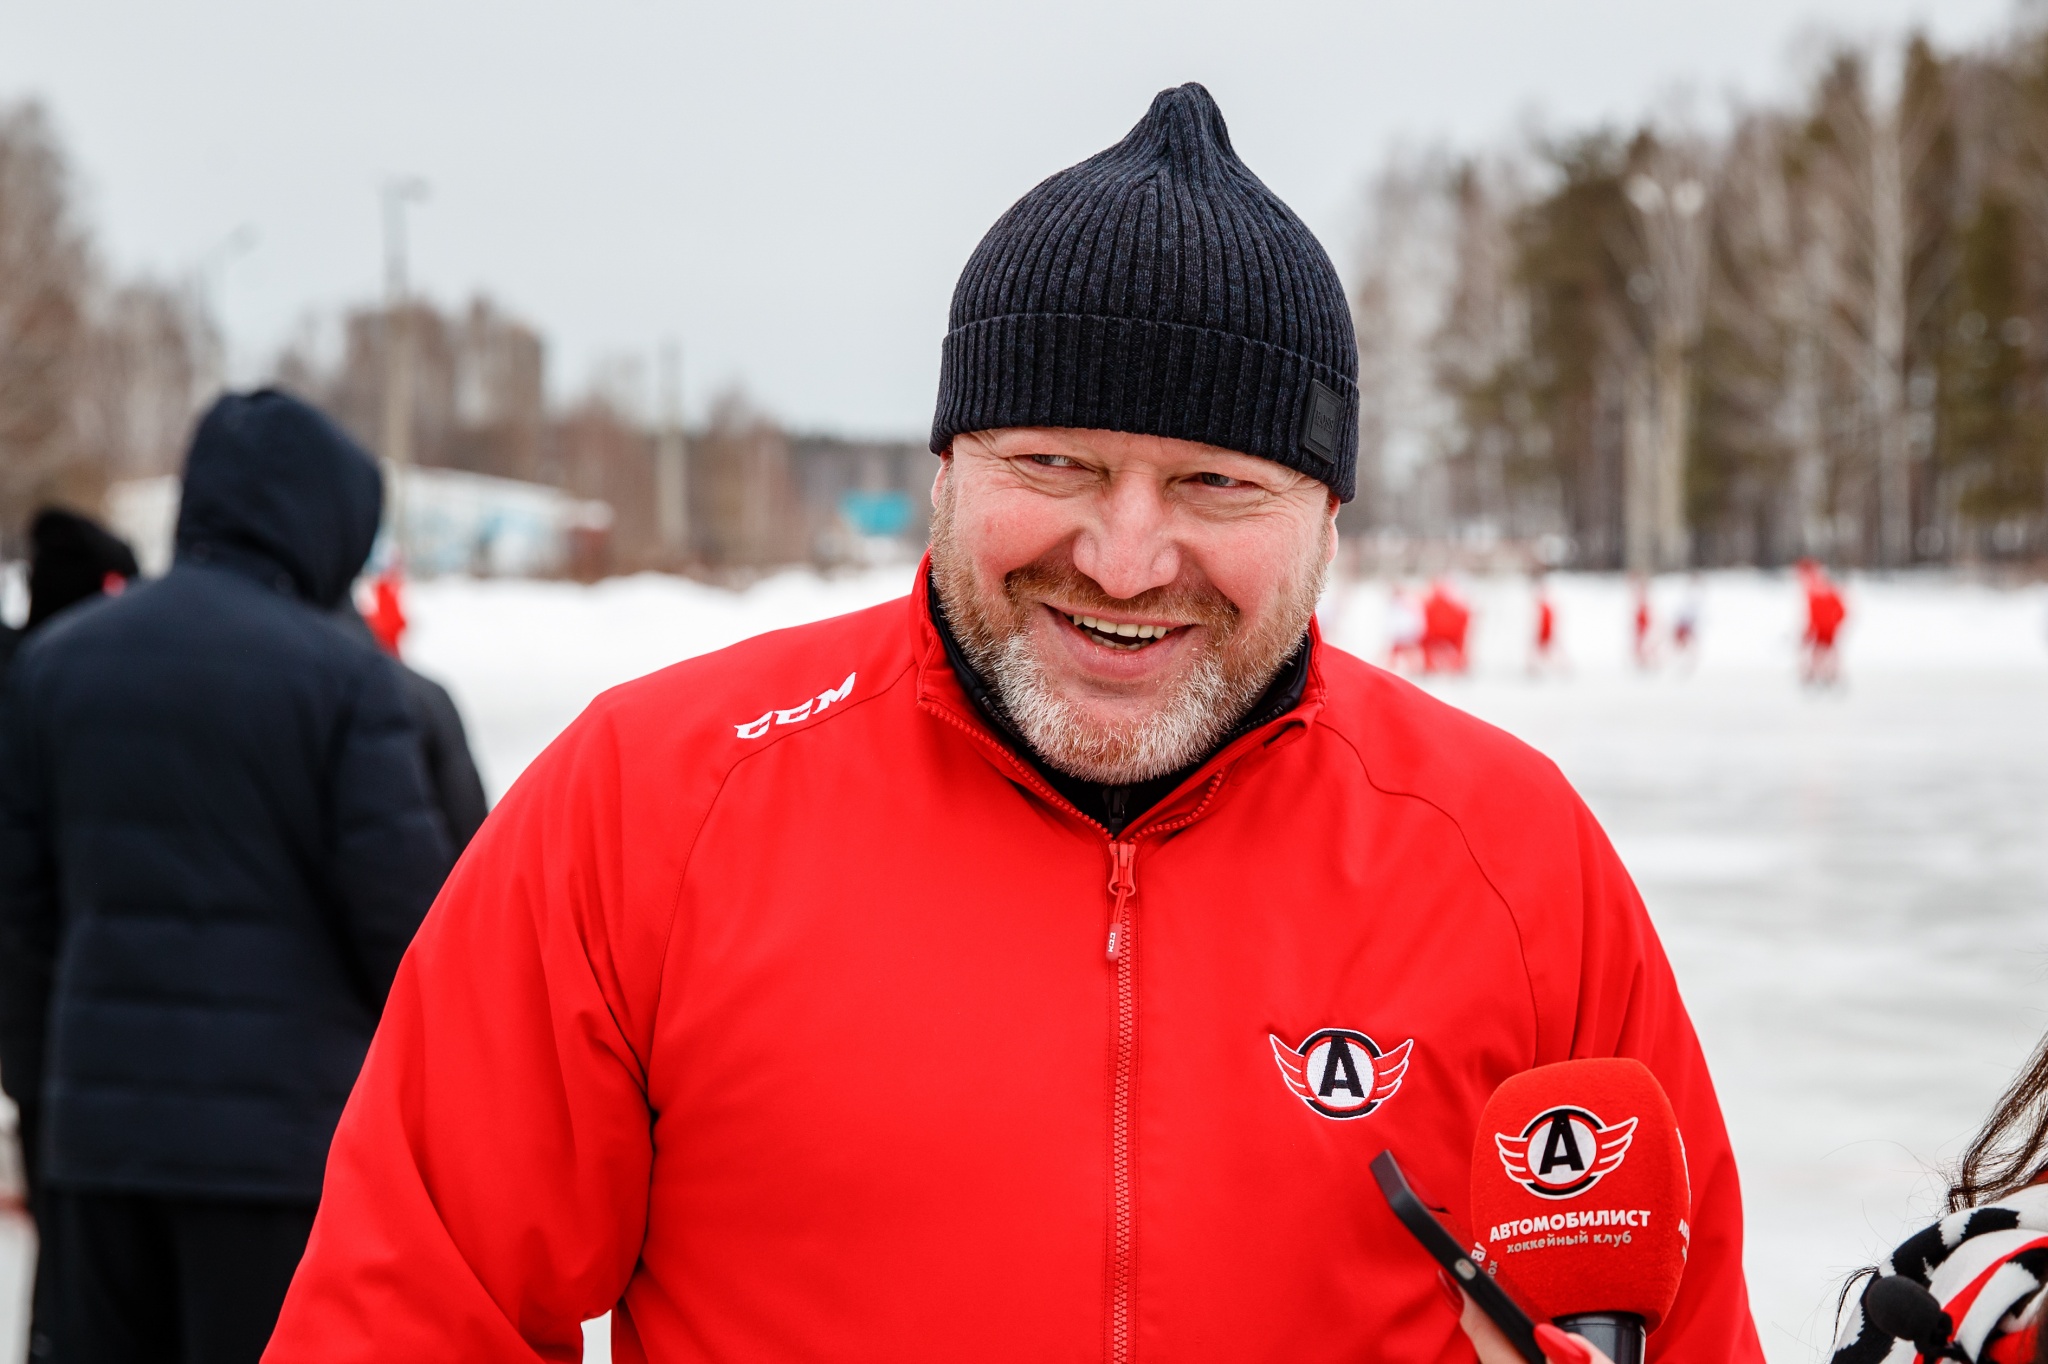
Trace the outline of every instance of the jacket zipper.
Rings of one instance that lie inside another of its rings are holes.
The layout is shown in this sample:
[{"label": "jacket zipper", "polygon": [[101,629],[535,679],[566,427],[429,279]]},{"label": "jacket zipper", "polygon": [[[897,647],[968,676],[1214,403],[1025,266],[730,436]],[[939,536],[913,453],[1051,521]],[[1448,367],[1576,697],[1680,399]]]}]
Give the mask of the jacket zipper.
[{"label": "jacket zipper", "polygon": [[1132,1356],[1131,1309],[1135,1239],[1135,1213],[1132,1172],[1132,1130],[1137,1028],[1134,938],[1135,859],[1138,837],[1171,833],[1188,827],[1204,814],[1222,786],[1228,769],[1215,772],[1194,808],[1174,818],[1113,835],[1104,825],[1080,812],[989,735],[940,706],[931,711],[989,749],[1027,786],[1056,809],[1064,810],[1107,838],[1112,858],[1110,924],[1105,956],[1116,975],[1117,1011],[1112,1100],[1112,1185],[1113,1219],[1110,1272],[1109,1364],[1128,1364]]},{"label": "jacket zipper", "polygon": [[1112,840],[1113,872],[1108,886],[1113,898],[1106,955],[1115,972],[1116,1010],[1112,1127],[1113,1227],[1110,1285],[1110,1364],[1127,1364],[1131,1356],[1130,1326],[1134,1224],[1132,1185],[1131,1119],[1136,1037],[1136,1010],[1131,900],[1135,894],[1135,841]]},{"label": "jacket zipper", "polygon": [[1185,828],[1201,817],[1223,782],[1223,772],[1212,778],[1204,799],[1192,810],[1172,820],[1146,826],[1138,833],[1109,841],[1113,870],[1108,885],[1112,903],[1106,956],[1115,973],[1117,1006],[1112,1099],[1112,1186],[1113,1220],[1110,1273],[1109,1364],[1129,1364],[1133,1354],[1132,1301],[1134,1296],[1135,1204],[1133,1185],[1133,1119],[1137,1030],[1135,959],[1135,864],[1138,837],[1165,834]]}]

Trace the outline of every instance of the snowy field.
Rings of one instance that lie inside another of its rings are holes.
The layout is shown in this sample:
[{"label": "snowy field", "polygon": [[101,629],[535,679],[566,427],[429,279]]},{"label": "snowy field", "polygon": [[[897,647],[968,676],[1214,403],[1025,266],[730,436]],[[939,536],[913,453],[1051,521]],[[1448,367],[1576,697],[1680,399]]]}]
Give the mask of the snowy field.
[{"label": "snowy field", "polygon": [[[1842,690],[1814,695],[1795,685],[1798,591],[1786,576],[1730,574],[1655,584],[1661,635],[1682,597],[1697,590],[1703,612],[1698,659],[1642,674],[1630,662],[1627,587],[1617,579],[1561,576],[1551,585],[1569,674],[1533,680],[1525,672],[1533,608],[1527,584],[1514,578],[1465,582],[1475,613],[1474,674],[1432,684],[1441,696],[1519,735],[1557,760],[1600,815],[1641,886],[1673,959],[1716,1073],[1745,1177],[1751,1286],[1765,1347],[1775,1364],[1824,1360],[1838,1285],[1937,1209],[1940,1165],[1954,1156],[2048,1020],[2048,589],[1996,590],[1947,579],[1851,580]],[[413,589],[408,659],[455,691],[493,797],[603,687],[754,634],[884,601],[908,588],[908,567],[831,580],[790,573],[737,594],[650,575],[596,585],[443,579]],[[1387,585],[1359,581],[1334,587],[1322,615],[1333,642],[1378,661],[1385,657],[1389,621]],[[0,1226],[0,1276],[26,1262],[19,1237]],[[598,1322],[590,1358],[609,1355]]]}]

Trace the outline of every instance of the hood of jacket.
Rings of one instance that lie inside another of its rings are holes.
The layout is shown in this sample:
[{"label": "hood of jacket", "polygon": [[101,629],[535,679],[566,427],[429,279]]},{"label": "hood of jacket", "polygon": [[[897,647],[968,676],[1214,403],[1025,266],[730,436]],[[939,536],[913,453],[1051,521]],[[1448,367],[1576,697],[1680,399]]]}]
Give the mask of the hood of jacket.
[{"label": "hood of jacket", "polygon": [[326,610],[340,601],[368,558],[381,517],[382,479],[375,461],[330,419],[308,404],[283,392],[267,390],[223,396],[202,419],[187,459],[176,536],[178,558],[207,558],[212,550],[226,550],[228,557],[253,553],[281,568],[299,596]]}]

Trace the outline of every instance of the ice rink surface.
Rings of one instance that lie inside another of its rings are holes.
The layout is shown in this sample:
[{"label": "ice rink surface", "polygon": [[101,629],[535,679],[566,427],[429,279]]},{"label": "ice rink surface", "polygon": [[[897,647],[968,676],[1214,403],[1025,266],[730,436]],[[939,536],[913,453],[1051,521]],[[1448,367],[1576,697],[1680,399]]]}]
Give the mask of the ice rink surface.
[{"label": "ice rink surface", "polygon": [[[1775,1364],[1824,1359],[1840,1282],[1938,1210],[1940,1165],[1953,1157],[2048,1022],[2048,590],[2000,590],[1950,578],[1851,579],[1842,689],[1818,695],[1796,685],[1799,596],[1789,576],[1744,573],[1660,579],[1653,590],[1661,640],[1681,599],[1698,593],[1702,629],[1697,658],[1640,672],[1630,660],[1628,586],[1619,579],[1559,575],[1551,584],[1568,676],[1526,675],[1533,598],[1523,579],[1463,582],[1476,614],[1473,675],[1429,683],[1442,698],[1505,728],[1556,759],[1600,817],[1641,886],[1671,956],[1717,1077],[1745,1180],[1751,1286],[1765,1347]],[[575,584],[442,580],[413,589],[408,658],[457,694],[493,796],[603,687],[748,636],[884,601],[908,588],[908,567],[831,580],[789,573],[737,594],[655,576]],[[1333,587],[1322,614],[1331,641],[1377,662],[1386,656],[1388,585],[1362,580]]]}]

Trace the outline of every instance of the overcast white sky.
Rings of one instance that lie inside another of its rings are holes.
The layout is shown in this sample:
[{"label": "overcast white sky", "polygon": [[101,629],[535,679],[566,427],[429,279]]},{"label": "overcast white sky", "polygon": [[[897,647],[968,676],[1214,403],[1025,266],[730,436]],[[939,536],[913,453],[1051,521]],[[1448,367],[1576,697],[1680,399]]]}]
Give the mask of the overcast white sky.
[{"label": "overcast white sky", "polygon": [[1703,109],[1792,90],[1819,30],[1869,37],[1920,22],[1948,44],[1978,41],[2008,21],[2013,0],[1067,0],[1013,6],[958,0],[575,0],[0,0],[0,101],[36,95],[50,106],[78,167],[87,217],[117,269],[186,274],[243,223],[257,243],[221,271],[217,294],[240,371],[254,372],[303,317],[376,296],[382,275],[378,184],[398,172],[430,181],[431,200],[412,213],[415,281],[444,304],[486,289],[547,334],[555,390],[578,391],[604,357],[682,341],[691,411],[734,380],[783,418],[808,426],[915,435],[929,422],[939,341],[953,278],[987,225],[1032,183],[1118,139],[1162,86],[1200,79],[1218,96],[1240,152],[1346,264],[1363,181],[1390,145],[1443,139],[1469,147],[1507,139],[1532,111],[1554,128],[1631,118],[1687,87]]}]

